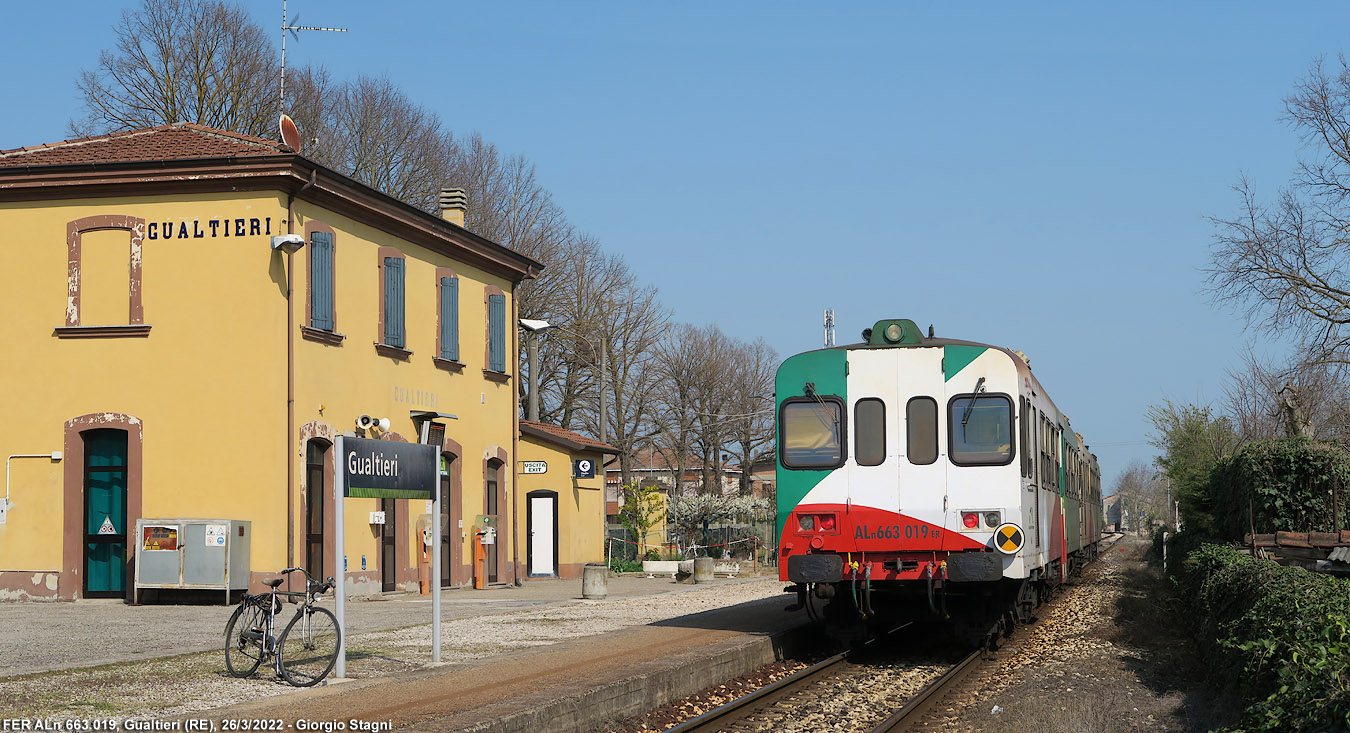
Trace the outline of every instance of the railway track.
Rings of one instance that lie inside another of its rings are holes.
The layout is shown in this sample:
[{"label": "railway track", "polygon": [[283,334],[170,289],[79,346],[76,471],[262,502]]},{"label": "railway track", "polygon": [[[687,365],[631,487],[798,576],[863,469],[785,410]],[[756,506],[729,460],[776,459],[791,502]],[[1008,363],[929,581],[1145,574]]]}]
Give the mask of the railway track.
[{"label": "railway track", "polygon": [[711,731],[818,730],[813,714],[828,718],[838,714],[824,709],[828,700],[840,701],[842,690],[870,697],[870,704],[844,703],[849,711],[848,716],[858,722],[857,730],[902,731],[921,717],[927,709],[979,663],[981,652],[972,653],[953,666],[935,665],[908,661],[879,663],[865,658],[875,654],[884,637],[858,650],[836,654],[758,690],[739,698],[670,729],[671,733],[706,733]]},{"label": "railway track", "polygon": [[[885,733],[909,730],[923,721],[931,709],[984,662],[996,657],[980,649],[969,654],[954,664],[946,663],[939,670],[911,660],[882,664],[855,660],[850,653],[837,654],[758,690],[689,720],[670,730],[685,733],[697,731],[778,731],[851,730]],[[1103,538],[1102,551],[1109,549],[1123,534],[1111,533]],[[1020,646],[1025,627],[1019,625],[1012,638],[1005,641]],[[819,703],[824,698],[834,698],[839,702],[831,712]],[[868,667],[890,667],[888,672],[868,675]],[[1040,614],[1053,613],[1054,601],[1040,609]],[[841,720],[855,720],[857,725],[839,725]]]}]

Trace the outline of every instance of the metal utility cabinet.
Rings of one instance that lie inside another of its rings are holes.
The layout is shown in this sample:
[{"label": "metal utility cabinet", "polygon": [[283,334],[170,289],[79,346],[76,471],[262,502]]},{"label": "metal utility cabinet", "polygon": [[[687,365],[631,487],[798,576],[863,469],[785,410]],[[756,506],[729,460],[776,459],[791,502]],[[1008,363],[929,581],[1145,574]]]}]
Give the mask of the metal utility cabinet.
[{"label": "metal utility cabinet", "polygon": [[247,590],[250,572],[251,521],[212,519],[143,519],[137,519],[135,587],[138,601],[140,589],[161,589],[224,590],[225,605],[229,604],[231,590]]}]

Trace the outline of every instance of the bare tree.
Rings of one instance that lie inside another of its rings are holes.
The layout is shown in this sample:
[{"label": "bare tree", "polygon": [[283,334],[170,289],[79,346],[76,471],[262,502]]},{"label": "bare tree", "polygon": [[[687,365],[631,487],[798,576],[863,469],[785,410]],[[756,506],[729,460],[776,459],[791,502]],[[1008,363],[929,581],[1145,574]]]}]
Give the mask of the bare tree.
[{"label": "bare tree", "polygon": [[1350,69],[1342,56],[1337,70],[1328,71],[1325,60],[1319,60],[1285,103],[1286,118],[1302,135],[1311,154],[1299,164],[1298,173],[1272,204],[1262,203],[1245,177],[1235,187],[1240,199],[1240,214],[1229,219],[1212,218],[1217,229],[1209,284],[1217,300],[1244,305],[1250,321],[1294,332],[1309,346],[1312,361],[1350,362],[1350,276],[1347,272],[1350,216]]},{"label": "bare tree", "polygon": [[1149,529],[1153,522],[1159,521],[1166,522],[1172,515],[1167,506],[1168,500],[1165,486],[1155,470],[1139,459],[1128,464],[1115,481],[1114,493],[1120,495],[1121,509],[1121,520],[1124,528],[1138,532]]},{"label": "bare tree", "polygon": [[669,312],[657,299],[657,289],[633,282],[611,293],[604,322],[600,326],[600,332],[610,346],[606,376],[607,389],[611,390],[608,411],[599,419],[607,421],[608,442],[620,450],[620,464],[623,485],[632,483],[633,454],[651,431],[651,421],[655,404],[655,388],[658,371],[652,357],[654,348],[669,319]]},{"label": "bare tree", "polygon": [[776,368],[778,363],[777,353],[761,338],[751,343],[735,343],[727,411],[727,431],[732,441],[727,451],[741,464],[740,493],[746,495],[750,494],[753,465],[772,450],[774,437],[772,398]]},{"label": "bare tree", "polygon": [[277,129],[279,69],[271,38],[241,5],[213,0],[142,0],[140,8],[125,10],[114,27],[115,49],[101,51],[96,69],[82,71],[76,83],[84,105],[84,117],[69,124],[73,135],[85,136],[185,121],[262,137],[274,138]]},{"label": "bare tree", "polygon": [[703,371],[704,343],[705,331],[683,323],[670,328],[653,350],[657,373],[656,399],[659,406],[656,412],[653,446],[660,452],[667,465],[673,468],[675,479],[672,496],[684,496],[684,479],[689,459],[693,455],[697,423],[696,395]]},{"label": "bare tree", "polygon": [[1298,358],[1282,366],[1264,364],[1249,354],[1243,370],[1229,372],[1229,381],[1225,389],[1225,406],[1243,443],[1284,437],[1304,437],[1325,440],[1340,440],[1350,426],[1350,399],[1347,395],[1347,370],[1344,364],[1319,362]]}]

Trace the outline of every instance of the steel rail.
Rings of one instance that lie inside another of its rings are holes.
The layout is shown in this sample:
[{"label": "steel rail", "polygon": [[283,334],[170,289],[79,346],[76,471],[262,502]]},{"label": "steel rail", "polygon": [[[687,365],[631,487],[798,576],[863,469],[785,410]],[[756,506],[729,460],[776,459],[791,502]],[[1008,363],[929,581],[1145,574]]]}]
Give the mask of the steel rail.
[{"label": "steel rail", "polygon": [[977,649],[923,689],[896,712],[872,729],[872,733],[892,733],[906,730],[913,725],[938,701],[977,666],[984,653],[982,649]]},{"label": "steel rail", "polygon": [[848,657],[911,624],[907,622],[869,640],[860,648],[839,653],[791,674],[768,685],[686,721],[675,727],[667,730],[667,733],[697,733],[705,731],[720,731],[726,723],[741,719],[757,710],[768,707],[787,696],[798,688],[804,686],[844,662]]},{"label": "steel rail", "polygon": [[850,652],[842,652],[806,668],[793,673],[766,686],[709,711],[668,730],[667,733],[696,733],[721,730],[726,723],[743,718],[746,714],[771,705],[786,696],[798,687],[808,683],[845,661]]}]

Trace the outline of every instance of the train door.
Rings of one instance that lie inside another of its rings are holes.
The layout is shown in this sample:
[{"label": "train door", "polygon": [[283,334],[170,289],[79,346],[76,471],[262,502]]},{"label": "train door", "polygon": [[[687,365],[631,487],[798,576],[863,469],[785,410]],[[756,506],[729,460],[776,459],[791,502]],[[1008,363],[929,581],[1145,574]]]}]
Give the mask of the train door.
[{"label": "train door", "polygon": [[[891,469],[897,489],[897,510],[906,520],[911,519],[949,529],[944,498],[947,477],[945,462],[942,458],[944,441],[940,413],[946,398],[942,366],[944,350],[940,348],[898,350],[893,355],[894,370],[891,374],[894,399],[888,402],[888,412],[896,415],[887,423],[895,426],[895,438],[888,438],[889,451],[896,456]],[[905,540],[901,546],[916,549],[941,549],[941,542],[924,544]]]}]

